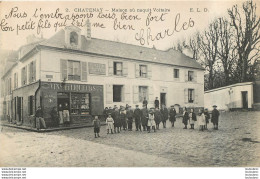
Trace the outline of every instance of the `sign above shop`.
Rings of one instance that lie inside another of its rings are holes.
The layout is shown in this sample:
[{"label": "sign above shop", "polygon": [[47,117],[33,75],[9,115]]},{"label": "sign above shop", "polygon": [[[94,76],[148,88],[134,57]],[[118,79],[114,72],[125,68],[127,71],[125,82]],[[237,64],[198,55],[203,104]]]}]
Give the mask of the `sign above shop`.
[{"label": "sign above shop", "polygon": [[106,75],[106,65],[104,64],[97,63],[93,63],[89,62],[88,64],[89,70],[89,74],[104,75]]},{"label": "sign above shop", "polygon": [[70,91],[87,92],[102,92],[103,90],[103,86],[101,85],[96,85],[80,84],[63,83],[51,83],[43,82],[41,86],[42,86],[43,89],[47,89],[61,91]]}]

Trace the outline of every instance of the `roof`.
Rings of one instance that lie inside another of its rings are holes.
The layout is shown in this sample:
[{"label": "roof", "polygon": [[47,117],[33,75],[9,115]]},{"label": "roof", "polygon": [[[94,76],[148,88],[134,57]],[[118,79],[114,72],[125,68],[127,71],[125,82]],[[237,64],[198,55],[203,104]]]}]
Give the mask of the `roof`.
[{"label": "roof", "polygon": [[[201,69],[204,70],[204,68],[197,62],[193,59],[173,49],[171,49],[164,51],[158,50],[154,48],[149,48],[141,46],[106,40],[99,39],[95,38],[91,38],[91,40],[87,40],[82,34],[81,39],[81,48],[79,51],[109,56],[124,58],[129,59],[140,60],[150,62],[154,62],[172,65]],[[65,37],[65,31],[62,29],[50,38],[38,44],[41,45],[65,49],[66,48]]]},{"label": "roof", "polygon": [[250,85],[250,86],[254,84],[254,82],[244,82],[242,83],[238,83],[226,86],[222,87],[209,90],[208,90],[203,93],[208,93],[221,90],[229,88],[231,88],[239,86],[245,86]]}]

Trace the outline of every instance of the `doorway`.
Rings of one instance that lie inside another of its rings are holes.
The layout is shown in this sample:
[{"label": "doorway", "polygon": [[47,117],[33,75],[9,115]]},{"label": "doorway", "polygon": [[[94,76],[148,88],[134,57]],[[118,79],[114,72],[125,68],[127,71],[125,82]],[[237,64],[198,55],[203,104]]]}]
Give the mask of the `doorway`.
[{"label": "doorway", "polygon": [[166,93],[160,93],[160,105],[161,103],[160,107],[162,108],[162,105],[165,105],[166,107]]},{"label": "doorway", "polygon": [[61,103],[62,107],[64,107],[66,102],[68,105],[69,107],[70,105],[70,100],[69,93],[58,92],[57,95],[57,105],[59,106]]},{"label": "doorway", "polygon": [[248,107],[248,93],[249,92],[245,91],[240,92],[242,93],[242,103],[243,109],[247,109]]}]

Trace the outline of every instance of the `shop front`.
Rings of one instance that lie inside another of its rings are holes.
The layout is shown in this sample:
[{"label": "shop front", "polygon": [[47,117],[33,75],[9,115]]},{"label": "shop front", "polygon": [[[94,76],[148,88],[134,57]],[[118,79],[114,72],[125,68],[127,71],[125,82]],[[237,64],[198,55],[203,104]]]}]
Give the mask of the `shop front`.
[{"label": "shop front", "polygon": [[44,112],[44,116],[45,120],[49,121],[51,117],[50,114],[54,106],[58,109],[60,105],[63,109],[66,105],[69,111],[70,119],[71,123],[90,122],[91,116],[96,115],[102,115],[104,107],[103,98],[103,85],[80,84],[62,83],[46,82],[42,82],[41,86],[40,99],[40,103],[42,107]]}]

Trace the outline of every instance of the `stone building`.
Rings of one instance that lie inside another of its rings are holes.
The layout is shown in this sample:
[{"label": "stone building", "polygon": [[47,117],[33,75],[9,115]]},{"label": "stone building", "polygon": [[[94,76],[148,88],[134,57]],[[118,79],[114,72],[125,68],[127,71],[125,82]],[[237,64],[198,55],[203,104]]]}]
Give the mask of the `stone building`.
[{"label": "stone building", "polygon": [[70,26],[61,30],[48,39],[38,39],[20,48],[17,52],[17,62],[6,72],[2,78],[3,88],[1,98],[4,110],[3,115],[7,115],[7,110],[12,121],[19,124],[26,125],[30,125],[29,117],[35,113],[36,106],[42,105],[44,113],[44,117],[47,121],[50,120],[50,110],[60,104],[68,103],[72,122],[88,120],[90,115],[102,115],[104,107],[126,105],[126,104],[133,105],[137,104],[141,105],[145,97],[148,101],[148,107],[154,106],[154,101],[157,96],[161,105],[164,104],[168,107],[174,104],[183,107],[204,107],[204,69],[194,60],[172,49],[165,51],[161,51],[154,48],[149,48],[95,38],[91,38],[91,32],[89,24],[84,30],[74,26]]}]

